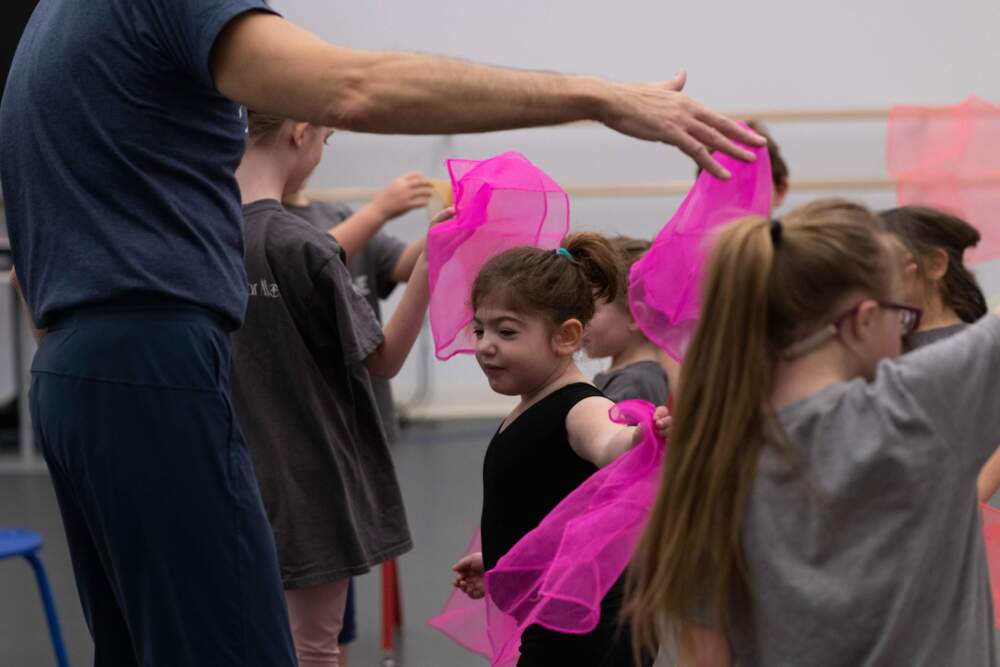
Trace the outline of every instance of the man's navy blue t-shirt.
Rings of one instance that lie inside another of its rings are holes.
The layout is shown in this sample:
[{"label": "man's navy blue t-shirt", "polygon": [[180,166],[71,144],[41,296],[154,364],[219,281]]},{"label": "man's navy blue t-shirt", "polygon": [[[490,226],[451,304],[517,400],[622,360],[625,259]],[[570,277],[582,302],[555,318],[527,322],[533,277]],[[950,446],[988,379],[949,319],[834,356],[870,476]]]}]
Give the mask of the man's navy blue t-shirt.
[{"label": "man's navy blue t-shirt", "polygon": [[17,50],[0,108],[0,171],[15,265],[35,322],[44,328],[55,314],[88,305],[118,301],[177,300],[201,305],[221,313],[235,328],[243,319],[248,290],[244,271],[240,197],[234,174],[245,148],[246,112],[217,91],[210,70],[210,54],[217,36],[232,19],[250,10],[270,11],[263,0],[42,0],[32,15]]}]

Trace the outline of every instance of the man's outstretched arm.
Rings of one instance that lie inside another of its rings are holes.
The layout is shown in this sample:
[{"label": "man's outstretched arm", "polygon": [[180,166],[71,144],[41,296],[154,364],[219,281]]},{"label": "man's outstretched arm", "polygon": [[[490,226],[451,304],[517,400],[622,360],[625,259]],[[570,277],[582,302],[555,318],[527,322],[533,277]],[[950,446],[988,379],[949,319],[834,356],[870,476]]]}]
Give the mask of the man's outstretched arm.
[{"label": "man's outstretched arm", "polygon": [[681,93],[686,78],[683,72],[668,83],[620,84],[599,78],[513,70],[479,65],[456,59],[404,53],[362,51],[337,47],[275,15],[253,11],[237,18],[221,32],[213,50],[211,67],[218,90],[252,109],[327,126],[372,133],[433,134],[467,133],[552,125],[592,119],[628,136],[675,145],[707,170],[724,178],[728,174],[709,154],[716,149],[743,159],[752,159],[752,155],[732,142],[762,145],[764,140],[726,117],[708,110]]}]

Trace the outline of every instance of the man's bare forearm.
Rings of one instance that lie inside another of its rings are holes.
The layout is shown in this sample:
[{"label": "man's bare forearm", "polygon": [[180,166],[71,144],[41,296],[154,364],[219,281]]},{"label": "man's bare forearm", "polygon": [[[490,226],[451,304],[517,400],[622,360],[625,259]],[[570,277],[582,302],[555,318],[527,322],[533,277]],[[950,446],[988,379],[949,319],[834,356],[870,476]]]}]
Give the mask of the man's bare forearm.
[{"label": "man's bare forearm", "polygon": [[220,36],[213,54],[213,68],[220,91],[256,110],[333,127],[376,133],[433,134],[475,132],[557,124],[586,119],[599,119],[612,84],[593,78],[513,70],[474,64],[459,59],[407,53],[356,50],[337,47],[277,17],[266,14],[250,14],[235,20]]},{"label": "man's bare forearm", "polygon": [[734,142],[763,146],[766,140],[737,123],[707,109],[682,94],[687,75],[681,71],[669,82],[630,84],[610,82],[600,78],[513,70],[474,64],[459,59],[402,53],[364,51],[337,47],[276,16],[254,11],[234,19],[221,33],[212,51],[211,68],[217,88],[225,95],[255,110],[322,125],[375,133],[436,134],[476,132],[551,125],[589,119],[604,123],[611,129],[636,138],[674,145],[716,176],[728,178],[730,174],[710,154],[716,149],[744,160],[753,160],[755,154]]},{"label": "man's bare forearm", "polygon": [[358,52],[353,86],[357,91],[358,109],[352,110],[348,104],[345,117],[331,119],[351,130],[378,133],[434,134],[479,132],[552,125],[603,117],[604,102],[610,95],[613,84],[594,78],[484,66],[456,59],[416,54]]}]

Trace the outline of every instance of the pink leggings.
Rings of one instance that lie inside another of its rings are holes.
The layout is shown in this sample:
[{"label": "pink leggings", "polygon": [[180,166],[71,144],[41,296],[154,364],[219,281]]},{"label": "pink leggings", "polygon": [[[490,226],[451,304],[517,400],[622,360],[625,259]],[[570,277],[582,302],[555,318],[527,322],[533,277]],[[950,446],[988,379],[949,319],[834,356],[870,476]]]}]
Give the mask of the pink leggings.
[{"label": "pink leggings", "polygon": [[286,600],[294,643],[300,667],[339,667],[339,655],[338,636],[342,627],[349,580],[348,578],[317,586],[285,591]]}]

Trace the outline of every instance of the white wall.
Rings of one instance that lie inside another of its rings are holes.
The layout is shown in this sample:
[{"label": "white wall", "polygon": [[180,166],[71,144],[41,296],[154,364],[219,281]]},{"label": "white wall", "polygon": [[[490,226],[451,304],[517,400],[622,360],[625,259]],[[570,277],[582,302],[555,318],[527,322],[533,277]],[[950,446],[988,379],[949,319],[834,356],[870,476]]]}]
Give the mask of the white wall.
[{"label": "white wall", "polygon": [[[290,20],[341,46],[431,52],[506,66],[597,74],[621,80],[657,80],[669,78],[680,66],[689,70],[688,93],[719,111],[828,107],[881,107],[899,103],[951,104],[973,94],[1000,101],[1000,79],[994,74],[1000,53],[995,27],[1000,24],[1000,5],[986,0],[961,0],[949,3],[927,0],[813,2],[800,0],[767,0],[755,3],[659,2],[636,0],[602,3],[561,0],[509,0],[504,3],[434,0],[417,3],[277,0],[272,4]],[[312,184],[317,187],[378,186],[404,170],[416,169],[442,177],[444,157],[484,158],[506,150],[520,150],[562,183],[653,181],[690,177],[693,166],[675,150],[619,137],[599,127],[575,127],[448,138],[374,137],[344,133],[336,137]],[[772,129],[796,179],[884,177],[884,122],[772,124]],[[652,236],[678,205],[676,197],[573,200],[575,227]],[[432,363],[432,411],[503,410],[470,358]],[[413,357],[396,381],[397,397],[404,401],[415,389],[419,360]],[[423,229],[423,214],[412,214],[389,227],[399,237],[412,239]],[[843,193],[877,208],[894,204],[893,192]],[[790,196],[786,208],[815,196],[804,192]],[[987,286],[997,284],[1000,272],[989,272]]]},{"label": "white wall", "polygon": [[[274,0],[273,5],[292,21],[337,44],[350,47],[433,52],[507,66],[597,74],[621,80],[666,80],[681,66],[690,70],[688,93],[713,108],[732,111],[783,108],[888,106],[895,103],[952,104],[973,93],[1000,101],[1000,79],[994,72],[1000,57],[996,28],[1000,23],[1000,4],[989,0],[903,0],[819,2],[804,0],[766,0],[754,3],[662,2],[635,0],[601,3],[564,0],[508,0],[503,3],[448,0],[426,0],[418,3],[378,0]],[[484,158],[506,150],[520,150],[562,183],[652,181],[690,177],[693,166],[675,150],[619,137],[599,127],[574,127],[451,138],[337,135],[313,182],[314,187],[377,186],[411,168],[442,177],[444,157]],[[884,124],[875,122],[771,125],[771,129],[787,158],[795,179],[883,176]],[[576,199],[572,206],[575,227],[652,236],[678,205],[676,198]],[[451,412],[497,406],[476,366],[467,358],[433,363],[433,407]],[[405,239],[416,238],[426,221],[416,212],[393,224],[390,231]],[[396,382],[398,399],[405,400],[415,390],[418,362],[413,358]],[[846,193],[878,208],[893,204],[892,192]],[[813,196],[792,194],[786,207]]]}]

